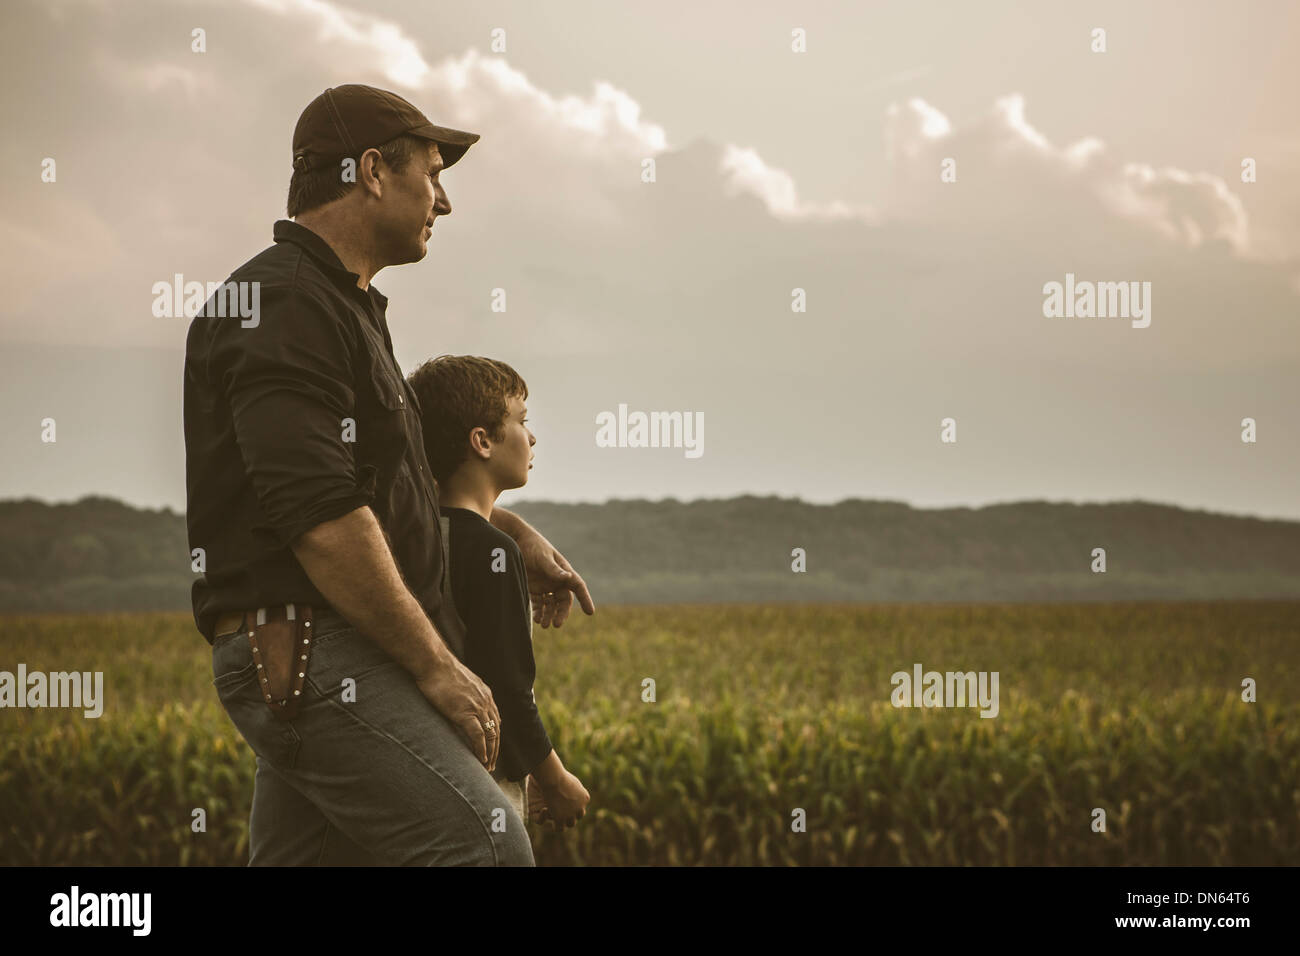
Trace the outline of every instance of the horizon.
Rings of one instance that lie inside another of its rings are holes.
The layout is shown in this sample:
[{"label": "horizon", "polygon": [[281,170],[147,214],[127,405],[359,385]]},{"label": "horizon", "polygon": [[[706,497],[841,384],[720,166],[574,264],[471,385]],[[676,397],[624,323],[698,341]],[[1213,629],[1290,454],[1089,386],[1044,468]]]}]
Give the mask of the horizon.
[{"label": "horizon", "polygon": [[[517,498],[507,501],[499,499],[497,504],[509,508],[543,505],[598,507],[615,504],[673,504],[684,505],[735,501],[744,499],[769,500],[818,507],[834,507],[848,503],[889,504],[901,505],[915,511],[984,510],[988,508],[1041,504],[1052,506],[1101,507],[1116,505],[1139,505],[1176,510],[1194,514],[1204,514],[1269,522],[1300,523],[1300,519],[1211,509],[1145,499],[1085,500],[1055,500],[1043,498],[1030,498],[994,501],[976,505],[961,504],[922,506],[898,499],[886,498],[847,497],[833,501],[815,501],[800,497],[774,494],[739,493],[727,496],[711,496],[687,499],[670,496],[659,498],[635,497],[623,498],[613,497],[597,501],[530,498]],[[168,513],[183,517],[186,509],[176,509],[169,505],[144,505],[131,502],[115,496],[91,492],[74,499],[53,501],[34,495],[0,498],[0,505],[33,502],[51,507],[75,506],[89,500],[107,500],[139,511]]]}]

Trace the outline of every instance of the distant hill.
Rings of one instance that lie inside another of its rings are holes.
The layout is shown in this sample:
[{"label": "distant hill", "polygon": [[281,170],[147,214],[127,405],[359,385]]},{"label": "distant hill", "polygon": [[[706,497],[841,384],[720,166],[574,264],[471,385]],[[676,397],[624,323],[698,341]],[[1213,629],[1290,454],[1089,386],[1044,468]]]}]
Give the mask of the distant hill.
[{"label": "distant hill", "polygon": [[[977,508],[917,509],[900,502],[853,500],[816,506],[794,499],[749,496],[688,502],[625,500],[596,504],[521,503],[514,509],[550,538],[586,578],[598,603],[813,601],[1013,601],[1262,598],[1300,598],[1300,522],[1244,518],[1142,502],[1078,505],[1030,501]],[[51,505],[31,499],[0,501],[0,611],[188,610],[191,580],[184,516],[168,509],[143,511],[105,497],[86,497],[75,503]],[[1091,551],[1106,548],[1107,573],[1091,572]],[[806,573],[791,571],[793,548],[806,551]]]}]

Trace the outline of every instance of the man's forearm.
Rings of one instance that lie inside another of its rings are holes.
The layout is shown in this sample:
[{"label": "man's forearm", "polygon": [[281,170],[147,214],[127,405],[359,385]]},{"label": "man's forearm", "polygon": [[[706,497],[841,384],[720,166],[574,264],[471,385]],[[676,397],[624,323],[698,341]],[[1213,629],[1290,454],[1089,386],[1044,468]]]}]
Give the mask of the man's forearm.
[{"label": "man's forearm", "polygon": [[495,527],[508,535],[517,542],[524,535],[530,533],[537,533],[530,525],[517,515],[501,507],[495,506],[490,515],[490,523]]},{"label": "man's forearm", "polygon": [[367,506],[340,517],[323,523],[300,535],[292,544],[292,550],[312,582],[334,609],[419,680],[455,658],[403,581],[377,519]]}]

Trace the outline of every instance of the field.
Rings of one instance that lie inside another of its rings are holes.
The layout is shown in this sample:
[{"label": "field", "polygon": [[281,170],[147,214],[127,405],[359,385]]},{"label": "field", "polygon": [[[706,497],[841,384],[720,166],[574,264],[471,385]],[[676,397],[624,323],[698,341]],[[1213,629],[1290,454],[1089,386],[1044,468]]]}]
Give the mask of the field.
[{"label": "field", "polygon": [[[820,605],[605,607],[556,631],[535,630],[538,703],[558,752],[593,794],[589,814],[575,829],[559,834],[533,828],[540,865],[1294,864],[1300,857],[1300,604],[1289,601],[1036,605]],[[245,863],[254,758],[215,699],[208,647],[184,614],[0,617],[0,671],[103,670],[106,704],[98,720],[65,710],[0,709],[0,864],[238,865]],[[890,675],[919,663],[928,671],[998,671],[1001,704],[996,718],[981,719],[977,708],[894,708]],[[190,832],[191,810],[206,809],[207,832]],[[1258,702],[1242,702],[1242,680],[1257,681]],[[641,700],[646,676],[657,682],[657,701]],[[1106,810],[1106,832],[1093,830],[1094,807]],[[792,832],[795,809],[806,811],[806,832]]]}]

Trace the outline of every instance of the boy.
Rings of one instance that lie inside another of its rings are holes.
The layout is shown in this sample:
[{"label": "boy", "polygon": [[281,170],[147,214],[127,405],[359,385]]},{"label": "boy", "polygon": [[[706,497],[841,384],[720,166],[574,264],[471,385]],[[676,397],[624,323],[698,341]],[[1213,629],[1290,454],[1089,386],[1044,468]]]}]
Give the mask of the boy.
[{"label": "boy", "polygon": [[440,510],[447,523],[448,564],[453,601],[466,627],[465,664],[491,688],[501,719],[499,757],[493,775],[523,820],[551,821],[554,829],[571,826],[584,814],[590,795],[577,777],[567,771],[554,750],[537,711],[532,689],[536,671],[531,642],[532,614],[521,555],[516,543],[487,520],[500,493],[526,484],[535,438],[525,425],[527,387],[521,377],[506,363],[474,356],[442,356],[423,364],[408,377],[421,405],[426,455],[437,484]]}]

